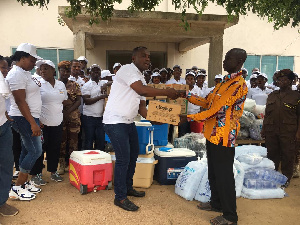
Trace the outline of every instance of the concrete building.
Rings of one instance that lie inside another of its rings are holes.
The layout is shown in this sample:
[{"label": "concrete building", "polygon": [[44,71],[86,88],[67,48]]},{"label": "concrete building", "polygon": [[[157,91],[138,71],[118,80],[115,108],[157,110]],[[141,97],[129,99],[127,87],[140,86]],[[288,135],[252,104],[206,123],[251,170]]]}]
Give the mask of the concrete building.
[{"label": "concrete building", "polygon": [[[151,52],[152,67],[172,67],[177,63],[185,70],[195,65],[208,70],[210,84],[215,74],[222,72],[222,60],[226,52],[233,47],[245,48],[249,56],[244,66],[249,70],[257,67],[268,74],[270,80],[275,69],[289,68],[300,73],[300,44],[298,28],[284,27],[277,31],[274,30],[272,24],[252,14],[240,17],[238,21],[234,20],[228,23],[225,10],[221,7],[210,5],[201,18],[197,15],[189,15],[189,21],[191,25],[191,31],[185,31],[180,25],[180,18],[169,1],[165,0],[157,7],[155,12],[136,13],[132,15],[125,11],[118,11],[111,20],[92,26],[88,25],[87,16],[82,16],[73,21],[63,16],[64,9],[58,6],[64,6],[68,3],[63,0],[51,0],[48,9],[39,9],[35,7],[21,6],[17,1],[7,0],[1,0],[0,5],[1,36],[0,55],[11,55],[16,47],[23,42],[28,42],[38,46],[38,54],[55,62],[85,54],[89,60],[89,64],[97,63],[104,69],[111,69],[113,62],[130,63],[130,53],[134,47],[142,45],[148,47]],[[121,4],[116,5],[116,10],[126,10],[130,1],[126,0]],[[66,25],[62,26],[57,22],[59,13],[65,20]],[[195,13],[192,9],[188,13]]]}]

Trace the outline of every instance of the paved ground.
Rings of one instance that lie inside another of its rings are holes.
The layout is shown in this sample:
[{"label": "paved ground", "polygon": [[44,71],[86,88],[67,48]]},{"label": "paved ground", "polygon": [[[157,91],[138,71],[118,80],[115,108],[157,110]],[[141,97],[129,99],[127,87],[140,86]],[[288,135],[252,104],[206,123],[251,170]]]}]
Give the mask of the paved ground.
[{"label": "paved ground", "polygon": [[[208,220],[220,214],[212,212],[204,212],[197,209],[197,201],[187,201],[174,193],[174,185],[168,186],[162,186],[156,183],[146,190],[146,198],[131,198],[141,209],[137,212],[127,212],[113,205],[113,190],[105,190],[85,195],[80,195],[77,189],[70,185],[67,179],[59,184],[49,180],[49,174],[45,174],[45,180],[49,181],[47,185],[42,187],[42,192],[37,195],[36,199],[29,202],[25,202],[9,200],[8,203],[17,207],[20,211],[18,215],[14,217],[0,217],[1,224],[66,224],[146,224],[209,224]],[[300,179],[293,179],[289,188],[286,189],[289,196],[283,199],[261,200],[252,200],[240,198],[237,201],[239,220],[239,224],[245,225],[260,224],[299,224],[300,214]]]}]

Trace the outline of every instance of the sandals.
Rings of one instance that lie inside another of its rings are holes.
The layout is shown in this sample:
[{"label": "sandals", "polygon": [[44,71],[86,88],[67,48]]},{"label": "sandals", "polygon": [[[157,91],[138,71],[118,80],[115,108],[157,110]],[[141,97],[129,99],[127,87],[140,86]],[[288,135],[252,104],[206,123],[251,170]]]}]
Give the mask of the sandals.
[{"label": "sandals", "polygon": [[215,217],[216,218],[210,220],[210,224],[213,225],[237,225],[237,223],[226,220],[223,216],[219,216]]},{"label": "sandals", "polygon": [[211,206],[210,202],[202,203],[201,201],[200,204],[197,205],[197,208],[201,210],[207,211],[222,212],[222,210],[214,208]]}]

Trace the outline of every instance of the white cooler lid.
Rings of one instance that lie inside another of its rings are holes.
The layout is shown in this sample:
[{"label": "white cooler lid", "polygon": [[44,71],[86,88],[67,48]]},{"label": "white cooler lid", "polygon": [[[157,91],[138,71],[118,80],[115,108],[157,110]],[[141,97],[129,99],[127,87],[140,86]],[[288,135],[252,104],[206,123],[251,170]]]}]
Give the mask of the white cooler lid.
[{"label": "white cooler lid", "polygon": [[98,150],[84,150],[82,151],[73,151],[71,154],[70,159],[80,164],[81,165],[97,165],[101,164],[112,163],[111,156],[111,155],[105,152]]},{"label": "white cooler lid", "polygon": [[167,151],[160,151],[159,148],[155,148],[154,152],[157,156],[166,157],[189,157],[196,156],[196,153],[193,151],[186,148],[173,148]]},{"label": "white cooler lid", "polygon": [[[154,163],[155,159],[154,157],[148,158],[138,157],[136,163],[150,163],[150,164]],[[116,158],[115,154],[112,154],[111,157],[112,161],[115,161],[116,159]]]},{"label": "white cooler lid", "polygon": [[145,122],[135,121],[135,125],[138,126],[151,126],[153,125],[149,122]]}]

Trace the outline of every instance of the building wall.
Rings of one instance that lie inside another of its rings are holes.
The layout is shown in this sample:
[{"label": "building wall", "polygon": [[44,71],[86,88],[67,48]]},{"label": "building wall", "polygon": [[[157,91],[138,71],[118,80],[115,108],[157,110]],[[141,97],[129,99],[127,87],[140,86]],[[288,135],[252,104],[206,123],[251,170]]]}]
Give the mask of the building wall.
[{"label": "building wall", "polygon": [[[58,48],[73,48],[73,35],[67,26],[60,26],[57,21],[58,11],[57,6],[67,5],[66,0],[51,0],[48,9],[40,9],[36,7],[21,6],[16,0],[0,0],[0,21],[1,27],[0,44],[0,54],[6,56],[12,53],[11,49],[23,42],[30,42],[38,47],[47,48],[51,47]],[[273,28],[271,23],[259,18],[255,15],[241,16],[238,24],[225,30],[224,37],[224,48],[223,57],[229,49],[236,47],[244,48],[249,54],[295,56],[295,71],[300,73],[300,35],[297,28],[286,27],[276,31]],[[104,69],[106,65],[106,50],[130,50],[134,47],[140,45],[144,45],[153,51],[166,51],[168,59],[168,67],[172,67],[175,63],[181,65],[183,69],[190,68],[195,65],[201,68],[208,69],[208,60],[209,44],[204,45],[184,53],[179,53],[177,44],[171,43],[157,43],[115,42],[99,41],[95,40],[95,49],[87,51],[87,56],[90,64],[97,62]],[[211,5],[206,9],[205,13],[218,14],[227,14],[222,7]],[[175,11],[169,0],[164,0],[156,10],[159,11]],[[130,0],[126,0],[121,4],[117,4],[115,9],[127,9]],[[193,12],[192,8],[189,12]]]}]

